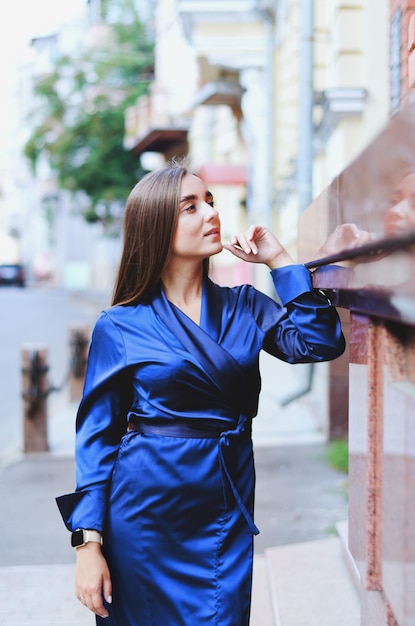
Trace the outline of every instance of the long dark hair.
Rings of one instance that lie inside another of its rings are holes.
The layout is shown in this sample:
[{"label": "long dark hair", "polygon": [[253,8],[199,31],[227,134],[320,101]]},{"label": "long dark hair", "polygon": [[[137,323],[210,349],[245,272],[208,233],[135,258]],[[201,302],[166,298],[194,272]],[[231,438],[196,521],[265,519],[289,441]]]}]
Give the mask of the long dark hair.
[{"label": "long dark hair", "polygon": [[174,234],[177,226],[181,182],[183,177],[188,171],[186,167],[177,164],[173,164],[148,174],[135,185],[128,197],[124,214],[123,229],[124,241],[122,254],[113,293],[112,304],[126,305],[138,302],[156,286],[170,258]]}]

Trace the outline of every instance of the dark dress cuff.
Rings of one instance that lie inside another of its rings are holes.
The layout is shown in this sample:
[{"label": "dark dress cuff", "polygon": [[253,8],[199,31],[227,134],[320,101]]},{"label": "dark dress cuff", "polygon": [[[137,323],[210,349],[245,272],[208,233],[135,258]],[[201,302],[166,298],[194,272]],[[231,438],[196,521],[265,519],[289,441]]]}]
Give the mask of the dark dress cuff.
[{"label": "dark dress cuff", "polygon": [[291,265],[271,270],[271,275],[276,289],[282,304],[285,306],[287,303],[292,301],[302,294],[313,290],[311,275],[308,269],[303,265]]},{"label": "dark dress cuff", "polygon": [[101,487],[88,490],[78,491],[60,496],[55,499],[64,522],[68,530],[72,532],[78,528],[93,529],[99,532],[103,532],[106,507],[106,491],[105,487]]}]

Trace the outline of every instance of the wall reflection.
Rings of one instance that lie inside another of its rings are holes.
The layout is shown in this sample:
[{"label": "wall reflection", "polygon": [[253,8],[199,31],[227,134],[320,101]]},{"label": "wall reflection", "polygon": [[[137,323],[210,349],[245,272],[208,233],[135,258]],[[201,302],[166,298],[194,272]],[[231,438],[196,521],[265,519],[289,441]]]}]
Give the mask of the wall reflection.
[{"label": "wall reflection", "polygon": [[393,237],[415,231],[415,172],[411,172],[403,177],[394,191],[392,195],[392,207],[386,211],[384,218],[384,232],[386,236]]},{"label": "wall reflection", "polygon": [[[401,299],[415,296],[415,264],[413,252],[415,248],[415,141],[415,101],[394,117],[376,138],[331,184],[313,203],[299,219],[299,261],[304,262],[343,253],[342,258],[333,260],[338,265],[354,268],[348,279],[348,289],[366,289],[379,296],[382,291],[385,298],[394,299],[395,303],[406,310],[409,303]],[[411,303],[411,320],[415,320],[415,308]],[[351,253],[347,259],[347,250]]]}]

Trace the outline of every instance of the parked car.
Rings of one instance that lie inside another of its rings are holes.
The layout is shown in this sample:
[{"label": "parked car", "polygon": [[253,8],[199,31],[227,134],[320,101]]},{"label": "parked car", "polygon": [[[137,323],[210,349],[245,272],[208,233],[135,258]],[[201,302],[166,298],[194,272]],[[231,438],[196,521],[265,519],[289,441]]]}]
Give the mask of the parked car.
[{"label": "parked car", "polygon": [[22,287],[26,286],[26,274],[24,266],[20,264],[0,264],[0,285],[14,285]]}]

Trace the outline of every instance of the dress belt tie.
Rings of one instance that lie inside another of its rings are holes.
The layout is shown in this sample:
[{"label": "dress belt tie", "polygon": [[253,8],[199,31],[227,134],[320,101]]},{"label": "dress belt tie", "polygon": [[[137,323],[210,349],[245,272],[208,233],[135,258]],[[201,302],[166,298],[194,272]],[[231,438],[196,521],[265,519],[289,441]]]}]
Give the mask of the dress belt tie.
[{"label": "dress belt tie", "polygon": [[259,535],[259,530],[256,526],[241,497],[232,478],[224,458],[224,449],[230,446],[232,438],[251,438],[251,425],[249,420],[244,416],[240,416],[237,426],[233,429],[223,430],[230,425],[225,422],[209,425],[204,422],[201,428],[196,428],[187,421],[152,420],[147,422],[143,420],[137,421],[131,421],[128,426],[128,431],[135,431],[145,434],[153,434],[162,436],[173,437],[203,439],[212,438],[218,440],[218,451],[221,468],[231,488],[234,498],[252,533],[255,535]]}]

